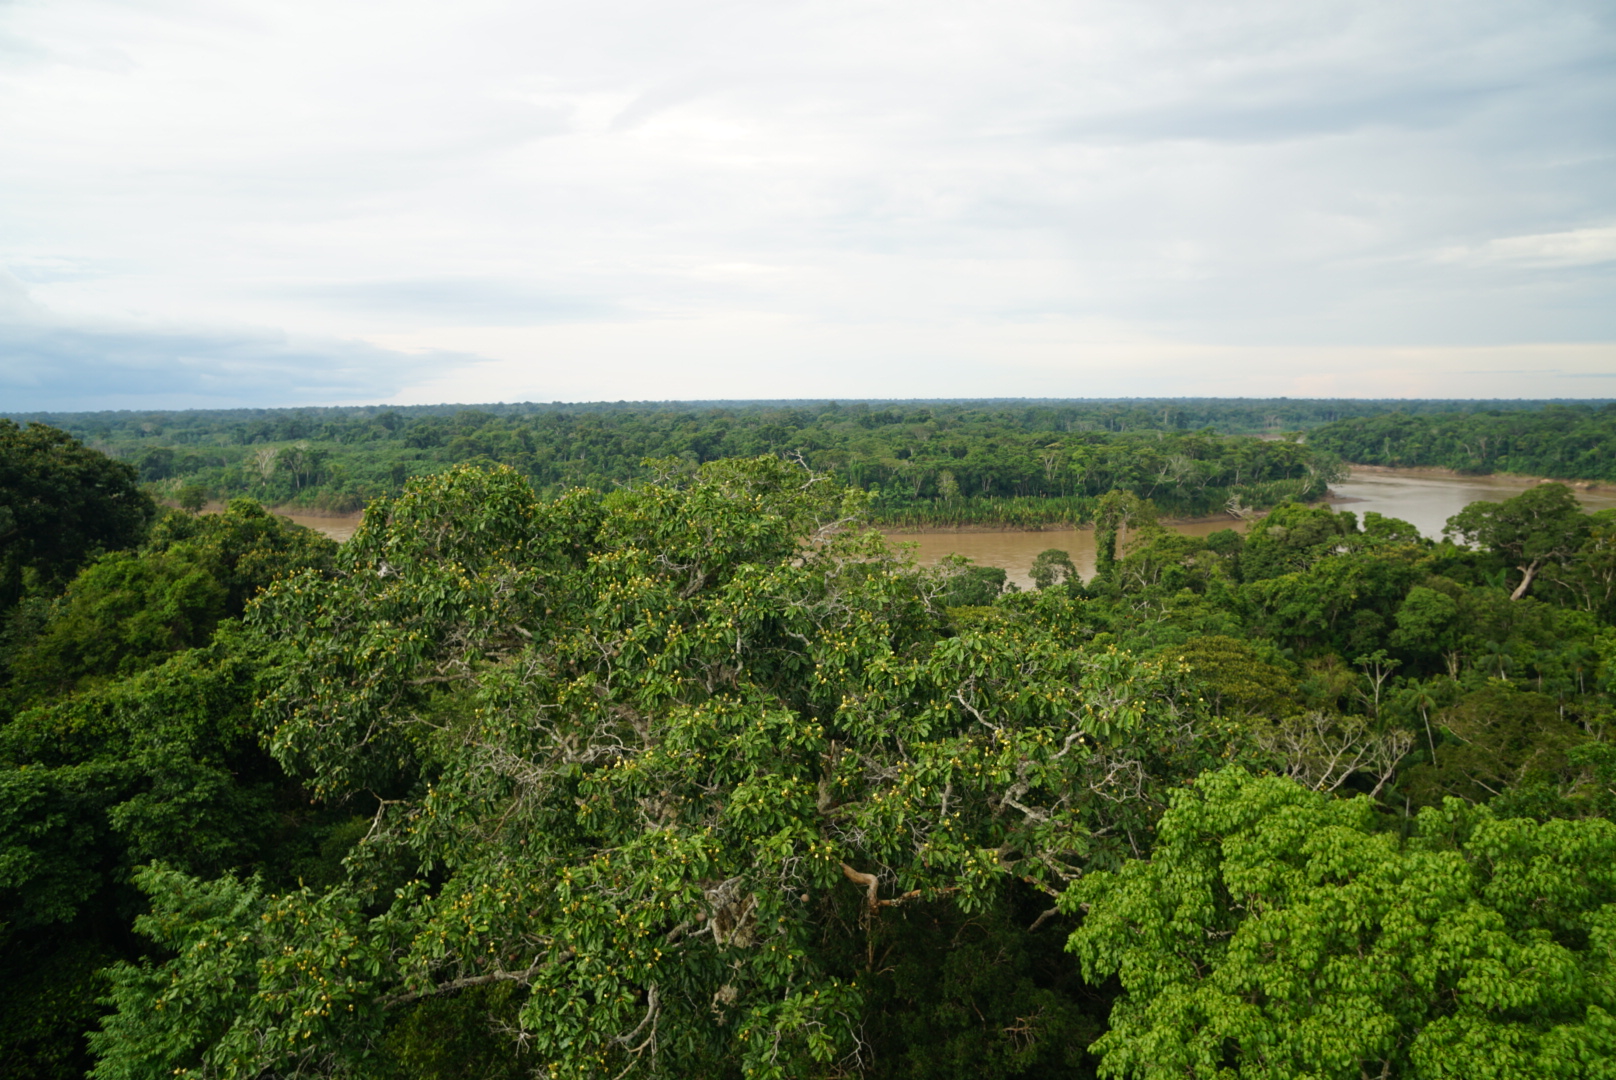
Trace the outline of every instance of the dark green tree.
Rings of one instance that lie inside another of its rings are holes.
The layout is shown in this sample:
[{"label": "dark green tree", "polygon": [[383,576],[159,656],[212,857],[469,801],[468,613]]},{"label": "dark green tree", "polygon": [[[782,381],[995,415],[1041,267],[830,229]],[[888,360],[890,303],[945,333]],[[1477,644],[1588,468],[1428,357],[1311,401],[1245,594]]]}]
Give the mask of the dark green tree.
[{"label": "dark green tree", "polygon": [[1284,574],[1305,571],[1351,544],[1357,529],[1356,517],[1350,513],[1338,513],[1327,506],[1311,507],[1292,503],[1278,507],[1255,524],[1245,538],[1240,563],[1244,580],[1253,581],[1277,577]]},{"label": "dark green tree", "polygon": [[1521,576],[1509,597],[1517,601],[1528,593],[1539,573],[1548,565],[1568,563],[1578,552],[1592,525],[1588,516],[1582,512],[1573,492],[1563,484],[1540,484],[1502,503],[1475,502],[1449,520],[1444,533],[1502,556]]},{"label": "dark green tree", "polygon": [[1113,489],[1101,498],[1094,513],[1096,536],[1096,578],[1108,580],[1116,565],[1119,554],[1119,540],[1130,530],[1155,524],[1157,517],[1154,505],[1130,491]]},{"label": "dark green tree", "polygon": [[1038,554],[1032,562],[1029,575],[1038,589],[1045,589],[1060,584],[1080,582],[1077,570],[1068,552],[1060,549],[1050,548]]},{"label": "dark green tree", "polygon": [[43,590],[57,589],[94,555],[137,545],[157,511],[154,502],[139,489],[134,469],[91,449],[61,430],[35,422],[21,428],[12,420],[0,419],[0,614],[16,603],[31,579]]},{"label": "dark green tree", "polygon": [[218,644],[181,654],[153,669],[23,713],[0,728],[0,984],[7,1007],[0,1011],[0,1052],[11,1075],[65,1079],[82,1076],[90,1063],[84,1038],[103,1011],[98,1002],[110,988],[96,970],[139,953],[128,922],[143,904],[129,882],[133,867],[155,859],[205,876],[273,869],[294,852],[295,822],[309,809],[259,744],[252,722],[255,665],[230,645]]},{"label": "dark green tree", "polygon": [[1475,802],[1487,802],[1513,788],[1556,780],[1566,769],[1569,751],[1589,741],[1588,732],[1553,698],[1496,680],[1478,689],[1462,694],[1452,705],[1434,714],[1433,719],[1448,737],[1434,748],[1431,762],[1411,768],[1402,786],[1418,804],[1435,804],[1445,797],[1458,797]]},{"label": "dark green tree", "polygon": [[108,984],[99,969],[139,952],[128,923],[141,903],[129,880],[134,866],[156,859],[194,874],[259,871],[274,881],[325,881],[345,846],[343,831],[352,809],[312,806],[261,747],[252,709],[261,659],[244,646],[233,619],[252,594],[282,574],[329,569],[334,543],[244,502],[221,514],[201,518],[170,512],[140,551],[105,554],[83,570],[12,659],[14,717],[0,725],[0,1020],[0,1073],[46,1078],[82,1076],[90,1064],[84,1035],[96,1026]]},{"label": "dark green tree", "polygon": [[324,573],[330,567],[337,544],[322,535],[272,515],[250,500],[236,500],[220,515],[196,516],[170,512],[153,527],[148,543],[138,551],[110,553],[90,564],[73,580],[30,639],[14,644],[9,666],[12,685],[4,696],[15,707],[76,691],[90,682],[124,676],[157,664],[176,651],[205,645],[222,619],[241,616],[250,597],[281,576],[296,572]]},{"label": "dark green tree", "polygon": [[179,489],[176,500],[180,508],[193,514],[198,513],[205,507],[207,500],[207,493],[205,488],[197,484],[186,484]]}]

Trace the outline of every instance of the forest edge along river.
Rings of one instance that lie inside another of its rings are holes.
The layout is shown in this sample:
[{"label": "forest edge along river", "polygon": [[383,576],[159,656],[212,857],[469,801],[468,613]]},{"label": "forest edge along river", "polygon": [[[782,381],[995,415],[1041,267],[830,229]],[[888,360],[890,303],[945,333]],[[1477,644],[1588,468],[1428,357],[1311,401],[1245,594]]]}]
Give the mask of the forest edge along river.
[{"label": "forest edge along river", "polygon": [[[1358,514],[1373,512],[1410,522],[1426,537],[1439,538],[1448,519],[1474,501],[1503,501],[1544,481],[1534,478],[1505,475],[1463,476],[1440,470],[1353,466],[1350,478],[1331,487],[1331,505]],[[1001,567],[1020,588],[1031,588],[1030,567],[1037,554],[1052,548],[1067,552],[1085,581],[1094,575],[1096,555],[1095,534],[1091,527],[1032,530],[993,530],[975,531],[944,529],[916,531],[883,530],[893,544],[911,546],[919,563],[930,567],[951,554],[962,555],[979,565]],[[280,514],[343,542],[351,537],[362,515],[326,516],[276,510]],[[1244,533],[1250,522],[1226,516],[1188,521],[1165,521],[1165,526],[1183,535],[1204,536],[1228,527]],[[1616,485],[1591,485],[1567,482],[1587,510],[1616,507]]]},{"label": "forest edge along river", "polygon": [[[1371,511],[1414,524],[1427,537],[1438,539],[1448,519],[1474,501],[1504,501],[1544,481],[1533,478],[1499,475],[1465,477],[1431,470],[1354,467],[1349,478],[1332,486],[1329,504],[1360,516]],[[1024,588],[1032,587],[1028,569],[1038,554],[1051,548],[1066,551],[1085,581],[1094,575],[1096,554],[1095,531],[1091,528],[1071,528],[1054,530],[969,532],[948,530],[886,533],[894,543],[913,545],[918,562],[931,566],[950,554],[962,555],[980,565],[1006,568],[1009,580]],[[1204,536],[1229,527],[1243,533],[1251,522],[1229,517],[1163,523],[1183,535]],[[1616,486],[1572,485],[1572,489],[1586,510],[1616,507]]]}]

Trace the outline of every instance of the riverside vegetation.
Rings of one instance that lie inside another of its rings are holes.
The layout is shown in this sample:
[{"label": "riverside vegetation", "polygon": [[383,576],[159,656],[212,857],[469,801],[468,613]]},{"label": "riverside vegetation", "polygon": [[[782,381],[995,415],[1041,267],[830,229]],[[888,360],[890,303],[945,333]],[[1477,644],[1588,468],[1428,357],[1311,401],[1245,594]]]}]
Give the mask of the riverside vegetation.
[{"label": "riverside vegetation", "polygon": [[1616,406],[1553,404],[1539,410],[1481,411],[1466,413],[1390,413],[1346,419],[1320,426],[1309,434],[1309,442],[1358,464],[1401,467],[1441,467],[1467,474],[1509,473],[1553,478],[1616,481]]},{"label": "riverside vegetation", "polygon": [[609,490],[542,491],[511,465],[460,463],[375,502],[342,548],[241,499],[216,516],[157,510],[134,470],[51,428],[0,423],[0,1071],[35,1077],[648,1077],[1591,1078],[1616,1074],[1616,751],[1608,737],[1616,684],[1616,513],[1585,514],[1559,484],[1467,508],[1436,543],[1400,521],[1284,502],[1248,531],[1190,538],[1157,526],[1153,502],[1122,486],[1096,497],[1100,572],[1084,584],[1055,550],[1035,566],[1038,589],[1004,593],[988,567],[916,568],[865,527],[876,499],[848,479],[775,454],[705,462],[666,457]]}]

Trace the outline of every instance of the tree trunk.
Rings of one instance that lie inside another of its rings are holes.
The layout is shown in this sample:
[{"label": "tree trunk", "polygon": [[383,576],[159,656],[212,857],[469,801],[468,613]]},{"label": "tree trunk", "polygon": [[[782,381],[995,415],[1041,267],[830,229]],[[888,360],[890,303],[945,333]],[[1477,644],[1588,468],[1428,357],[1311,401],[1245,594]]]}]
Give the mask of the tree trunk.
[{"label": "tree trunk", "polygon": [[1541,564],[1541,561],[1533,561],[1526,565],[1517,567],[1523,574],[1523,578],[1519,585],[1515,588],[1510,597],[1511,601],[1519,600],[1527,593]]}]

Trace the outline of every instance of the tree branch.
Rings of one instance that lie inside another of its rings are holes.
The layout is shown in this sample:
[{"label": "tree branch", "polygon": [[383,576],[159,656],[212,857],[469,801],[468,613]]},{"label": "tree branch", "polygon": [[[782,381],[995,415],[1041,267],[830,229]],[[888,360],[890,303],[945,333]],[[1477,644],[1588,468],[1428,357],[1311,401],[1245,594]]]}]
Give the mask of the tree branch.
[{"label": "tree branch", "polygon": [[383,1009],[390,1009],[427,998],[479,985],[483,985],[499,981],[511,981],[524,983],[545,966],[567,962],[574,956],[574,951],[568,948],[551,960],[536,959],[530,967],[521,972],[498,971],[490,974],[460,978],[431,988],[425,991],[405,993],[383,998],[380,1004]]}]

